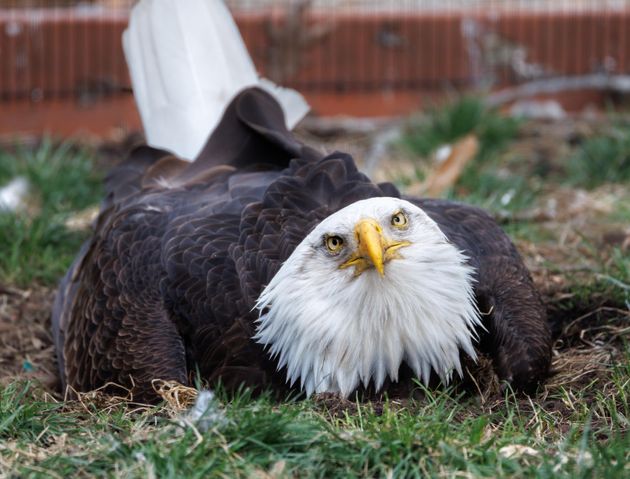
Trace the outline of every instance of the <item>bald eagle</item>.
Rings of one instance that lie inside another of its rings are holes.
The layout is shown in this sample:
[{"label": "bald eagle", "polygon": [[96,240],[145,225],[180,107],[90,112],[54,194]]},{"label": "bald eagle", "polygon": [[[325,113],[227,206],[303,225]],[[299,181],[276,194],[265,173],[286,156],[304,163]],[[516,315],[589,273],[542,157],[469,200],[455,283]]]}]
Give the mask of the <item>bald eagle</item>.
[{"label": "bald eagle", "polygon": [[519,389],[531,390],[546,376],[550,361],[550,333],[543,304],[514,245],[490,216],[478,208],[442,200],[405,197],[390,183],[375,184],[358,170],[351,156],[343,153],[324,155],[298,141],[286,128],[282,111],[272,96],[255,87],[236,96],[195,162],[187,163],[166,152],[143,145],[107,177],[107,193],[93,233],[62,282],[53,311],[53,328],[63,383],[84,392],[113,382],[132,388],[138,400],[155,400],[151,382],[156,378],[190,384],[197,374],[212,385],[220,381],[230,390],[244,385],[257,389],[293,390],[305,393],[333,392],[345,397],[359,391],[388,392],[401,382],[442,380],[447,383],[453,375],[462,376],[462,358],[476,359],[478,351],[492,356],[498,377]]}]

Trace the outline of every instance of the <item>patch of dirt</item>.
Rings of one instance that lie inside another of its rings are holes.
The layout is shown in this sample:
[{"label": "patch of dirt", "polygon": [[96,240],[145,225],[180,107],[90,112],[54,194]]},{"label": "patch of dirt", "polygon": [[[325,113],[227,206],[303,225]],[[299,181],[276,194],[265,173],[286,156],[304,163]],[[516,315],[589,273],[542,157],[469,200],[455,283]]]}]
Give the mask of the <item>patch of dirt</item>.
[{"label": "patch of dirt", "polygon": [[54,297],[54,289],[41,287],[28,290],[22,290],[0,284],[0,383],[5,384],[15,378],[34,379],[39,380],[44,386],[54,389],[57,385],[57,369],[50,324],[50,314]]}]

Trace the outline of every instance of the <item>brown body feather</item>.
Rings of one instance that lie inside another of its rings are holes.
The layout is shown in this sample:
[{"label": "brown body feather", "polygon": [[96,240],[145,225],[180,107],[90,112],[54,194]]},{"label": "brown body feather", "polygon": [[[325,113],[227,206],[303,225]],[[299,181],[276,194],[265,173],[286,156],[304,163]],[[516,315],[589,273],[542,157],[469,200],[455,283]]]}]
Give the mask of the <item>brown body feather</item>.
[{"label": "brown body feather", "polygon": [[[175,380],[187,385],[197,373],[211,384],[220,380],[229,389],[244,384],[254,388],[285,389],[285,375],[252,338],[257,315],[253,308],[262,290],[310,230],[324,218],[354,201],[377,196],[401,196],[393,184],[374,184],[358,170],[349,155],[337,153],[325,157],[298,142],[284,126],[282,112],[273,99],[259,89],[245,90],[233,101],[196,162],[187,164],[163,151],[145,147],[138,148],[127,161],[112,172],[107,181],[108,193],[91,240],[85,245],[63,281],[53,310],[53,327],[63,383],[82,391],[96,388],[111,382],[133,387],[136,399],[154,400],[151,379]],[[475,291],[480,309],[485,312],[480,348],[493,356],[499,376],[520,388],[531,389],[547,374],[550,360],[550,334],[542,302],[515,247],[490,216],[476,208],[441,200],[406,198],[419,206],[438,223],[451,242],[464,251],[477,271]]]}]

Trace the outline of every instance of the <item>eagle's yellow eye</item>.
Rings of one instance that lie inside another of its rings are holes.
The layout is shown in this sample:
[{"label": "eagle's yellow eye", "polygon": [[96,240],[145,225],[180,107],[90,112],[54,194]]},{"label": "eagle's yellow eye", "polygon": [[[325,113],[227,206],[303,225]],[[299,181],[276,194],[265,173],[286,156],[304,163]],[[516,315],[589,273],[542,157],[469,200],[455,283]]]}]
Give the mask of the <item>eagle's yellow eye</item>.
[{"label": "eagle's yellow eye", "polygon": [[338,253],[343,246],[344,242],[342,238],[335,235],[325,237],[325,244],[328,250],[332,253]]},{"label": "eagle's yellow eye", "polygon": [[392,226],[399,228],[404,228],[408,225],[408,220],[406,216],[403,212],[397,212],[392,216],[391,221]]}]

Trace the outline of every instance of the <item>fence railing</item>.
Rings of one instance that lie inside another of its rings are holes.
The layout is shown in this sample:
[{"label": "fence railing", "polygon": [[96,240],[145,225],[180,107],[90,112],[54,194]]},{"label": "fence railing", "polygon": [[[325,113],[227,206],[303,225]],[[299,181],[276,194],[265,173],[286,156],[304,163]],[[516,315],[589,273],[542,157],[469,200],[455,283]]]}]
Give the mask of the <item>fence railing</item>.
[{"label": "fence railing", "polygon": [[[559,0],[405,0],[230,0],[229,4],[260,74],[304,92],[318,113],[382,115],[404,113],[420,108],[426,100],[449,90],[498,89],[546,79],[590,75],[627,75],[630,71],[630,1]],[[60,102],[87,110],[100,103],[130,97],[130,85],[121,45],[121,34],[126,25],[131,0],[72,1],[68,0],[0,0],[0,108],[8,112],[10,108],[33,109]],[[0,120],[0,132],[6,127],[7,119]]]}]

